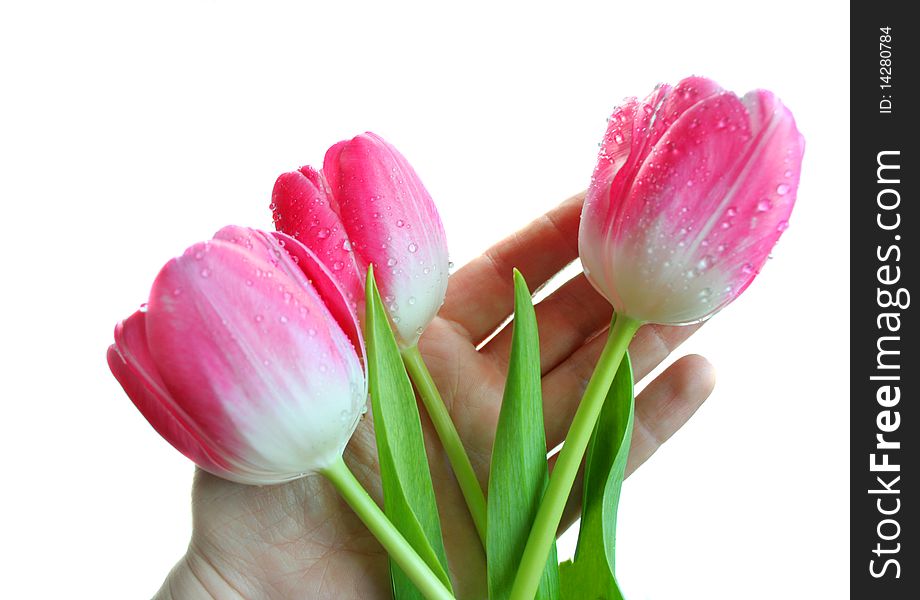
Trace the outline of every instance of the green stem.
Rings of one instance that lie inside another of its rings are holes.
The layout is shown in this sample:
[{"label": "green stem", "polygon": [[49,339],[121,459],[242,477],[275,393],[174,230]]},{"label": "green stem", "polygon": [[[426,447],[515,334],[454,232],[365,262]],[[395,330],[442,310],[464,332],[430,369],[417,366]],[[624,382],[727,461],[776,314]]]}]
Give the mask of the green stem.
[{"label": "green stem", "polygon": [[452,594],[406,540],[367,493],[346,465],[340,456],[333,464],[321,472],[331,482],[345,500],[393,559],[408,576],[423,595],[429,600],[454,600]]},{"label": "green stem", "polygon": [[416,387],[430,417],[453,470],[484,548],[486,543],[487,504],[486,499],[454,424],[416,345],[402,350],[403,359],[410,376]]},{"label": "green stem", "polygon": [[630,341],[640,326],[640,322],[619,314],[609,332],[607,341],[574,417],[533,524],[510,595],[510,600],[532,600],[536,592],[567,501],[591,435],[603,406],[605,398]]}]

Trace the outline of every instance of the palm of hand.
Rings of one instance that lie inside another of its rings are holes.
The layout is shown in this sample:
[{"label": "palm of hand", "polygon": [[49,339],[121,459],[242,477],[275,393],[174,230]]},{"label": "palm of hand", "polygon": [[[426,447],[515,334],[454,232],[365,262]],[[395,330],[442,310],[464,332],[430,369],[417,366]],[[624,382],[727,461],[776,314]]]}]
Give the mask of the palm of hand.
[{"label": "palm of hand", "polygon": [[[194,532],[185,563],[213,595],[252,598],[389,598],[386,553],[323,477],[312,476],[279,486],[257,487],[235,484],[198,471],[193,488]],[[511,328],[506,328],[482,345],[512,312],[512,267],[518,267],[533,288],[543,284],[575,257],[580,197],[575,197],[452,275],[447,298],[439,317],[427,328],[419,346],[462,438],[481,483],[486,490],[492,442],[500,409]],[[611,317],[610,307],[581,275],[562,286],[538,305],[547,443],[551,449],[561,443],[601,349],[605,329]],[[711,367],[701,357],[691,356],[678,360],[637,397],[637,417],[630,458],[630,471],[640,464],[691,415],[712,389]],[[485,556],[462,497],[430,422],[421,408],[423,426],[455,591],[458,598],[485,598]],[[645,326],[630,346],[637,381],[664,359],[694,329]],[[368,416],[360,424],[345,453],[346,461],[375,500],[382,504],[372,419]],[[578,517],[580,486],[577,482],[563,526]]]}]

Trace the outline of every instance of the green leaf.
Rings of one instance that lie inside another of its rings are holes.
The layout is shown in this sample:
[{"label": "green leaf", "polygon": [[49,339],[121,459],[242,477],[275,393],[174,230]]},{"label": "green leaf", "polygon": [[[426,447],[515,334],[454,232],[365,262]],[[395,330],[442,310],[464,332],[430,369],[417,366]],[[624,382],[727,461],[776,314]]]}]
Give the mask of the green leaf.
[{"label": "green leaf", "polygon": [[618,504],[630,446],[634,416],[634,391],[631,364],[627,355],[620,366],[609,391],[587,450],[582,515],[574,561],[567,561],[560,566],[563,600],[624,600],[615,578],[615,547]]},{"label": "green leaf", "polygon": [[[493,450],[488,490],[487,535],[489,600],[500,600],[508,598],[531,528],[548,481],[547,456],[542,406],[539,343],[536,318],[530,292],[521,274],[514,270],[515,310],[509,367]],[[541,600],[559,600],[558,568],[555,545],[553,545],[536,597]]]},{"label": "green leaf", "polygon": [[[370,268],[366,283],[366,314],[365,331],[369,385],[384,498],[384,512],[411,545],[447,587],[451,587],[439,519],[415,395],[407,374]],[[391,559],[390,568],[394,597],[398,600],[424,598],[406,575]]]}]

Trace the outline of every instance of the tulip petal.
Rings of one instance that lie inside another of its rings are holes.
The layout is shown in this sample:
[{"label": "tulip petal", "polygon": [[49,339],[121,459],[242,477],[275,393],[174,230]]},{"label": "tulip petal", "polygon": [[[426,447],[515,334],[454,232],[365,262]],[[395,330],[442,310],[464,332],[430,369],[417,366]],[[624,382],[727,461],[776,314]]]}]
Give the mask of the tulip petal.
[{"label": "tulip petal", "polygon": [[148,351],[144,312],[138,311],[115,327],[115,343],[107,351],[107,359],[110,369],[136,407],[159,434],[184,455],[209,472],[224,478],[232,478],[232,470],[227,461],[207,449],[215,447],[198,431],[194,422],[189,420],[181,407],[177,405],[167,390]]},{"label": "tulip petal", "polygon": [[360,356],[364,355],[363,339],[360,332],[360,324],[356,314],[357,304],[348,299],[341,287],[341,281],[337,280],[319,258],[305,245],[288,235],[277,232],[269,233],[259,230],[235,226],[226,226],[216,233],[213,239],[227,241],[253,251],[260,257],[309,290],[315,290],[318,299],[330,312],[336,322],[350,340]]},{"label": "tulip petal", "polygon": [[298,170],[281,175],[276,181],[272,194],[272,206],[276,228],[307,246],[334,274],[348,298],[355,306],[356,315],[362,312],[363,302],[364,275],[367,267],[352,250],[351,243],[339,217],[337,205],[322,174],[307,165]]},{"label": "tulip petal", "polygon": [[[753,137],[750,150],[738,170],[734,184],[734,203],[738,208],[738,222],[747,224],[747,235],[743,226],[725,237],[729,250],[725,261],[742,265],[733,273],[739,293],[747,287],[765,263],[772,249],[789,224],[789,220],[796,198],[804,149],[804,139],[797,129],[795,121],[790,111],[771,92],[760,90],[747,94],[742,100],[750,114]],[[744,179],[743,186],[738,180]]]},{"label": "tulip petal", "polygon": [[338,325],[350,340],[361,357],[365,356],[364,342],[361,333],[360,323],[356,313],[357,305],[355,301],[346,297],[346,292],[340,287],[341,283],[329,270],[325,264],[307,247],[295,239],[282,233],[274,232],[272,236],[279,241],[284,243],[284,247],[295,261],[305,277],[307,285],[312,285],[316,290]]},{"label": "tulip petal", "polygon": [[433,318],[443,301],[447,286],[448,268],[446,238],[442,224],[430,196],[411,166],[395,148],[373,133],[366,133],[351,140],[338,143],[327,151],[324,161],[323,171],[338,205],[341,221],[362,265],[375,265],[375,275],[401,346],[413,345],[424,327]]},{"label": "tulip petal", "polygon": [[695,104],[722,91],[721,87],[713,81],[702,77],[688,77],[673,87],[663,83],[641,102],[634,98],[627,98],[622,105],[618,106],[608,120],[608,126],[599,154],[598,161],[586,199],[583,213],[586,235],[594,239],[601,239],[607,230],[604,224],[613,222],[617,217],[618,212],[624,208],[621,202],[617,201],[633,183],[639,166],[647,157],[650,151],[674,121]]},{"label": "tulip petal", "polygon": [[192,246],[183,256],[169,262],[160,272],[151,291],[147,317],[147,331],[152,356],[168,390],[209,437],[219,441],[254,478],[270,473],[273,481],[296,477],[329,464],[342,453],[366,401],[363,369],[353,347],[313,289],[288,276],[292,259],[282,251],[276,266],[243,246],[220,239]]},{"label": "tulip petal", "polygon": [[[661,85],[653,96],[657,98],[657,106],[648,136],[650,145],[656,144],[672,124],[694,105],[724,91],[716,82],[706,78],[693,76],[683,79],[672,88]],[[655,100],[650,100],[646,102],[655,102]]]},{"label": "tulip petal", "polygon": [[[712,228],[731,227],[732,214],[736,212],[727,195],[729,174],[736,170],[737,157],[744,153],[751,137],[747,114],[741,102],[731,93],[723,93],[706,99],[685,112],[666,132],[650,152],[640,168],[626,198],[624,211],[633,221],[620,220],[609,234],[622,248],[616,269],[624,280],[617,287],[633,297],[620,298],[624,305],[633,307],[641,305],[650,319],[669,314],[669,320],[680,322],[697,319],[701,305],[707,308],[720,304],[732,283],[722,270],[712,268],[718,259],[721,242],[712,238]],[[646,290],[650,276],[656,278],[656,297],[649,299]]]},{"label": "tulip petal", "polygon": [[584,203],[581,222],[580,237],[592,240],[587,248],[600,248],[607,228],[619,206],[611,194],[613,181],[622,171],[631,155],[633,136],[633,124],[638,106],[637,98],[627,98],[622,105],[616,108],[608,121],[608,126],[599,152],[598,159]]}]

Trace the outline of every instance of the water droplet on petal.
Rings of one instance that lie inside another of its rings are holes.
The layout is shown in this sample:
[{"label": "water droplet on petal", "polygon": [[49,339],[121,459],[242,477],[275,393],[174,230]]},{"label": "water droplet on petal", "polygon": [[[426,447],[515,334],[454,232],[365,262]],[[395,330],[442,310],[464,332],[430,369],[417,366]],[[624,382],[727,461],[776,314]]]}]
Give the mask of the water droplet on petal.
[{"label": "water droplet on petal", "polygon": [[410,296],[407,300],[407,301],[409,305],[413,305],[416,304],[416,299],[414,296]]},{"label": "water droplet on petal", "polygon": [[279,322],[283,324],[289,323],[288,322],[288,318],[285,316],[283,315],[279,317]]},{"label": "water droplet on petal", "polygon": [[172,293],[174,297],[175,296],[179,296],[182,292],[181,288],[175,288]]},{"label": "water droplet on petal", "polygon": [[317,234],[316,234],[319,239],[324,239],[328,238],[331,232],[329,228],[324,227],[317,230]]},{"label": "water droplet on petal", "polygon": [[410,253],[414,253],[417,252],[418,248],[417,244],[413,243],[410,243],[407,248]]},{"label": "water droplet on petal", "polygon": [[344,267],[344,263],[340,261],[334,261],[332,265],[332,270],[335,271],[341,271]]},{"label": "water droplet on petal", "polygon": [[789,224],[788,220],[783,220],[778,223],[777,227],[777,231],[782,232],[789,228]]},{"label": "water droplet on petal", "polygon": [[148,303],[142,303],[139,308],[139,312],[144,313],[146,313],[148,309]]},{"label": "water droplet on petal", "polygon": [[758,212],[764,212],[768,211],[771,207],[771,203],[766,199],[762,199],[757,203],[756,208]]},{"label": "water droplet on petal", "polygon": [[726,212],[726,216],[731,217],[736,216],[738,212],[736,207],[729,207]]},{"label": "water droplet on petal", "polygon": [[200,276],[203,278],[207,278],[211,275],[211,270],[208,268],[203,268],[200,272]]},{"label": "water droplet on petal", "polygon": [[345,239],[342,245],[343,250],[347,251],[345,252],[349,252],[352,250],[352,246],[349,240]]},{"label": "water droplet on petal", "polygon": [[776,193],[781,196],[787,194],[790,190],[790,186],[786,184],[779,184],[776,189]]},{"label": "water droplet on petal", "polygon": [[742,267],[742,273],[747,274],[754,272],[754,266],[750,263],[745,263]]},{"label": "water droplet on petal", "polygon": [[397,264],[398,260],[394,257],[390,257],[387,261],[387,265],[391,267]]}]

